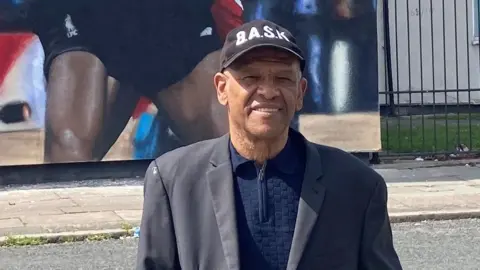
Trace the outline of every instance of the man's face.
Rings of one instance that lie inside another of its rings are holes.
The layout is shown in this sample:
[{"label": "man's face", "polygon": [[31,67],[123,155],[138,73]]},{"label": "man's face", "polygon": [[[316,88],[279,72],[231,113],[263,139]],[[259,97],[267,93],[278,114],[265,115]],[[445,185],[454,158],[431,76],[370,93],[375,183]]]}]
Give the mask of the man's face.
[{"label": "man's face", "polygon": [[307,84],[301,73],[299,59],[287,52],[272,48],[258,48],[244,55],[222,73],[217,73],[214,79],[219,102],[227,107],[231,124],[243,130],[249,135],[262,139],[274,138],[282,134],[288,127],[296,111],[300,110],[303,105],[303,99]]}]

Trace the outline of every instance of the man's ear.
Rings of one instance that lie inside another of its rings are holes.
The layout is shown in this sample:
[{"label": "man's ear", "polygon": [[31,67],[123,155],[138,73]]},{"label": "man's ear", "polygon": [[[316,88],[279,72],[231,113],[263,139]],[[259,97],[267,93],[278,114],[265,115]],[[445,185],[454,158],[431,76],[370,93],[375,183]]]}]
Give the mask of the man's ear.
[{"label": "man's ear", "polygon": [[226,86],[228,78],[225,74],[218,72],[214,75],[214,84],[216,89],[217,97],[219,103],[225,106],[227,105],[227,99]]},{"label": "man's ear", "polygon": [[302,77],[299,84],[299,89],[297,94],[296,111],[300,111],[303,107],[304,99],[307,89],[308,83],[306,79],[307,78]]}]

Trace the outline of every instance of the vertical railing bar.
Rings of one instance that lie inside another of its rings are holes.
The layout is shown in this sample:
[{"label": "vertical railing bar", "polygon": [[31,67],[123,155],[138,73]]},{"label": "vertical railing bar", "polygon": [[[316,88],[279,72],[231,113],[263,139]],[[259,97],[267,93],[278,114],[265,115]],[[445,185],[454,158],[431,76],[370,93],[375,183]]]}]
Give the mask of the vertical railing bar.
[{"label": "vertical railing bar", "polygon": [[391,42],[390,35],[390,26],[389,11],[388,0],[383,0],[383,6],[384,32],[384,36],[385,68],[385,90],[386,88],[385,96],[386,100],[388,100],[390,112],[386,118],[386,122],[385,123],[386,127],[387,155],[390,151],[390,139],[389,124],[390,116],[395,114],[394,102],[393,86],[391,67],[391,53],[390,40]]},{"label": "vertical railing bar", "polygon": [[460,143],[460,97],[458,89],[460,88],[459,85],[459,69],[458,42],[457,11],[457,3],[459,2],[454,1],[454,20],[455,48],[455,57],[456,79],[456,85],[457,93],[456,91],[457,107],[457,133],[456,135],[457,139],[457,143],[455,144],[459,145]]},{"label": "vertical railing bar", "polygon": [[424,94],[423,89],[424,91],[423,76],[423,56],[422,35],[422,17],[423,13],[422,11],[421,0],[418,0],[418,4],[420,12],[419,15],[419,38],[420,60],[420,85],[421,95],[420,93],[421,99],[421,107],[422,115],[421,113],[422,131],[422,151],[426,151],[425,146],[425,116],[423,112],[424,112]]},{"label": "vertical railing bar", "polygon": [[[395,42],[396,52],[395,50],[396,57],[396,82],[397,90],[396,88],[397,96],[397,102],[400,103],[400,98],[399,67],[399,55],[398,50],[399,46],[398,45],[398,4],[397,0],[394,0],[395,8],[394,25],[395,23]],[[397,113],[397,131],[398,149],[401,149],[402,144],[401,133],[401,120]],[[389,0],[384,0],[387,1]]]},{"label": "vertical railing bar", "polygon": [[[467,67],[467,86],[469,90],[468,93],[468,125],[469,133],[468,146],[470,150],[473,150],[472,137],[472,124],[471,103],[471,87],[470,66],[470,52],[469,54],[470,48],[469,43],[470,39],[469,36],[470,32],[469,27],[469,22],[470,16],[474,14],[469,12],[469,5],[468,0],[465,0],[466,10],[466,14],[465,18],[467,35],[466,39],[467,47],[466,45]],[[474,2],[472,5],[475,6]],[[474,0],[477,1],[479,0]]]},{"label": "vertical railing bar", "polygon": [[[446,50],[446,32],[445,11],[445,0],[442,0],[442,11],[443,41],[443,51],[444,77],[444,89],[447,90],[447,71]],[[444,92],[445,103],[444,106],[445,112],[444,110],[445,120],[445,150],[449,149],[448,148],[449,141],[448,124],[448,97],[447,92]]]},{"label": "vertical railing bar", "polygon": [[436,112],[436,94],[435,73],[435,64],[434,43],[434,38],[433,17],[433,0],[430,0],[430,7],[431,11],[430,18],[431,41],[431,45],[432,67],[431,65],[432,71],[432,91],[433,99],[432,97],[433,107],[433,129],[434,145],[434,149],[433,149],[436,153],[437,149],[437,133]]},{"label": "vertical railing bar", "polygon": [[386,82],[388,86],[389,91],[385,93],[386,99],[388,96],[390,115],[396,115],[395,108],[395,100],[393,84],[392,64],[391,57],[392,57],[391,52],[391,42],[390,19],[390,13],[389,15],[390,8],[388,0],[383,0],[383,7],[384,13],[383,13],[384,25],[385,45],[386,63],[387,65],[385,70],[386,72],[386,77],[387,81]]},{"label": "vertical railing bar", "polygon": [[[413,109],[412,108],[412,87],[411,74],[412,76],[411,69],[411,58],[410,33],[409,2],[411,0],[404,0],[406,1],[407,21],[407,48],[408,70],[408,77],[409,105],[409,110]],[[413,150],[413,120],[412,115],[413,114],[409,113],[410,135],[409,133],[410,145],[410,149]]]}]

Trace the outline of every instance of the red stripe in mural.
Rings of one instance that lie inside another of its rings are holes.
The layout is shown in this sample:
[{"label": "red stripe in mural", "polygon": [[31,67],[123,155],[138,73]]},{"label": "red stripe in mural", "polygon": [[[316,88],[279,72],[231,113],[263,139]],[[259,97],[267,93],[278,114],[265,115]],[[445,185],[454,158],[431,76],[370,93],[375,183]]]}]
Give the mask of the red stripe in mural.
[{"label": "red stripe in mural", "polygon": [[0,35],[0,85],[2,85],[7,75],[17,60],[22,54],[28,45],[34,37],[34,35],[30,33],[4,33]]}]

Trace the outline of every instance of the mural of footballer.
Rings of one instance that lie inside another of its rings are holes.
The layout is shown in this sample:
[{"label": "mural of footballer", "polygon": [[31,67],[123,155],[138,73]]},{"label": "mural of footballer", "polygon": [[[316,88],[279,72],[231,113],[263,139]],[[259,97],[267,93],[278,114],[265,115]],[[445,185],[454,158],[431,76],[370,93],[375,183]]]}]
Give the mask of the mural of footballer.
[{"label": "mural of footballer", "polygon": [[[212,78],[218,67],[218,51],[228,31],[246,20],[266,18],[293,30],[308,57],[305,73],[309,83],[304,113],[341,113],[374,110],[378,105],[378,91],[371,83],[377,81],[376,64],[364,64],[377,56],[376,39],[376,0],[187,0],[107,0],[103,1],[85,0],[66,1],[54,0],[25,0],[22,8],[17,8],[18,17],[26,17],[28,26],[21,20],[15,24],[20,28],[32,26],[32,30],[40,37],[45,51],[45,74],[48,80],[46,113],[45,162],[63,162],[101,160],[124,129],[139,101],[152,101],[158,110],[156,120],[161,122],[163,133],[158,144],[164,147],[160,153],[179,146],[219,136],[227,132],[227,118],[223,107],[217,103]],[[167,140],[165,129],[170,128],[177,140]]]}]

